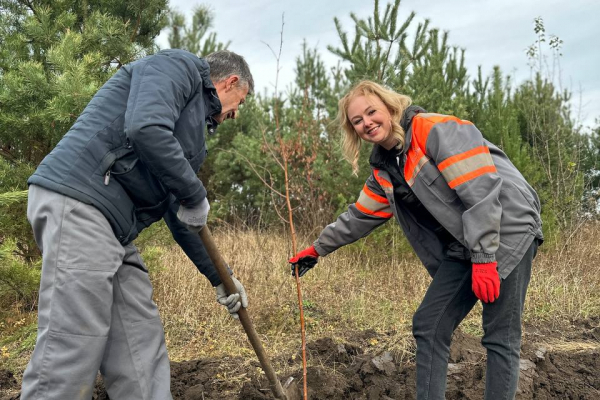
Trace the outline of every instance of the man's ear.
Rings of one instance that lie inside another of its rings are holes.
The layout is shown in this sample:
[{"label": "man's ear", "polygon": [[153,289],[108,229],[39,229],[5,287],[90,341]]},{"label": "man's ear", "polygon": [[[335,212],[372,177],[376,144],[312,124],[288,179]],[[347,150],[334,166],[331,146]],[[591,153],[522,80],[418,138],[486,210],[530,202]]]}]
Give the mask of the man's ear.
[{"label": "man's ear", "polygon": [[230,90],[238,84],[240,79],[238,75],[230,75],[226,80],[226,90]]}]

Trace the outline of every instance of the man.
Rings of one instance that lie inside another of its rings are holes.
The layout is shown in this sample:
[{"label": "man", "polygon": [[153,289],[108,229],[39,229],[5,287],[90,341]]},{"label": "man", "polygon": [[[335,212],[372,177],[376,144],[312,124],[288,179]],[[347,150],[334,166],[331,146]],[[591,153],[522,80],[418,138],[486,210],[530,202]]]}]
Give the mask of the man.
[{"label": "man", "polygon": [[43,257],[36,346],[23,378],[22,399],[90,399],[97,371],[102,373],[110,397],[116,399],[171,399],[169,362],[158,310],[152,299],[152,289],[147,270],[132,242],[145,227],[164,218],[176,241],[216,289],[218,301],[234,315],[247,301],[243,285],[233,278],[241,295],[227,296],[197,233],[205,225],[209,208],[205,188],[196,175],[206,156],[205,124],[211,134],[223,120],[235,118],[239,107],[253,90],[253,79],[245,59],[230,51],[219,51],[202,59],[186,51],[171,49],[144,58],[123,67],[97,92],[70,130],[30,177],[28,216]]}]

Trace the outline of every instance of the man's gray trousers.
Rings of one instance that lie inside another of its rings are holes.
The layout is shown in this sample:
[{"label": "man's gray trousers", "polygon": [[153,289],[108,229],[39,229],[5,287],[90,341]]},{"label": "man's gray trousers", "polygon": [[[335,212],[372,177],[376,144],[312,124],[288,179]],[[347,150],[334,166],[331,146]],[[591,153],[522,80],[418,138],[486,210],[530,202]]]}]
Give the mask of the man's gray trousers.
[{"label": "man's gray trousers", "polygon": [[152,289],[147,270],[133,244],[122,246],[115,237],[107,220],[96,208],[60,194],[32,185],[29,190],[28,215],[36,241],[43,255],[42,274],[39,296],[37,342],[29,364],[24,374],[21,399],[58,399],[62,400],[91,399],[95,379],[100,369],[110,398],[115,400],[160,399],[172,399],[170,392],[170,369],[163,330],[156,304],[152,300]]}]

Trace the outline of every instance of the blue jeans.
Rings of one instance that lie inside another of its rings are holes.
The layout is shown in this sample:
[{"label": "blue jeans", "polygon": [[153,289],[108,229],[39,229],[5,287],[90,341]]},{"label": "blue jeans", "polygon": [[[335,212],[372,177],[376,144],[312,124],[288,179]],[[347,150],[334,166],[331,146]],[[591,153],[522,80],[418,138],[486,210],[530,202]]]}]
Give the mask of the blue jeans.
[{"label": "blue jeans", "polygon": [[[472,265],[470,261],[457,258],[446,258],[435,273],[423,300],[413,318],[413,332],[417,346],[416,356],[417,372],[417,400],[443,400],[445,396],[449,351],[453,332],[478,301],[471,288],[471,275]],[[482,344],[487,350],[487,362],[485,400],[514,399],[518,385],[521,336],[521,318],[527,289],[530,279],[532,261],[536,254],[538,245],[535,239],[524,257],[506,279],[502,281],[499,298],[493,303],[483,303],[483,327],[484,333]]]}]

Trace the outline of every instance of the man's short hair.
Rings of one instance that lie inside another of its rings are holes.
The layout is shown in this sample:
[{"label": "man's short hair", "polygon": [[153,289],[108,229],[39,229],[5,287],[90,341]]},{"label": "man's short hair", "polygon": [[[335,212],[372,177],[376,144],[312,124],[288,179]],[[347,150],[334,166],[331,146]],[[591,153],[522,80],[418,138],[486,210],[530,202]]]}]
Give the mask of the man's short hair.
[{"label": "man's short hair", "polygon": [[210,67],[210,77],[214,84],[227,78],[232,75],[238,75],[240,78],[240,83],[244,84],[248,86],[248,94],[254,94],[254,81],[248,65],[243,57],[233,52],[226,50],[220,50],[207,55],[205,58]]}]

